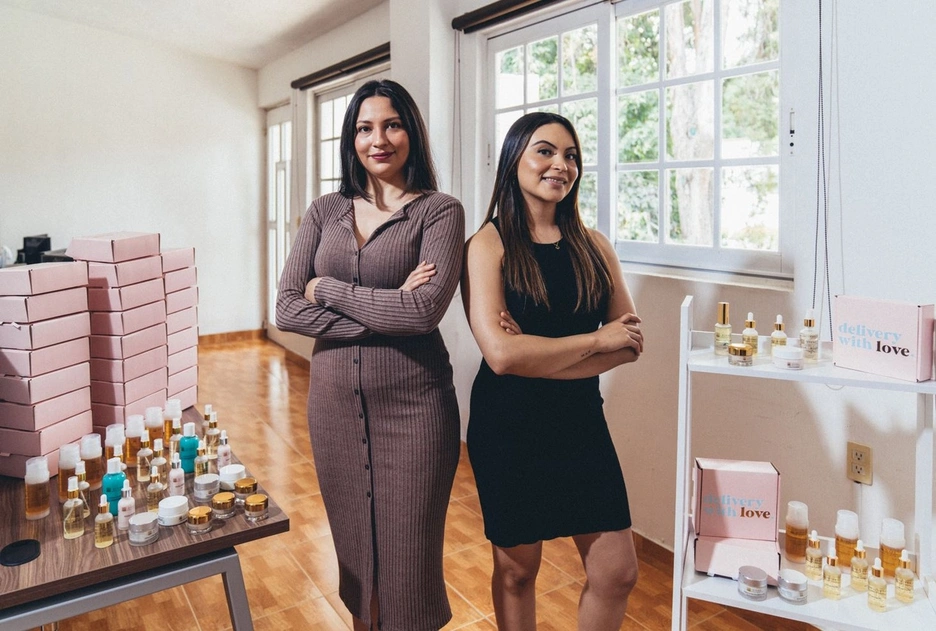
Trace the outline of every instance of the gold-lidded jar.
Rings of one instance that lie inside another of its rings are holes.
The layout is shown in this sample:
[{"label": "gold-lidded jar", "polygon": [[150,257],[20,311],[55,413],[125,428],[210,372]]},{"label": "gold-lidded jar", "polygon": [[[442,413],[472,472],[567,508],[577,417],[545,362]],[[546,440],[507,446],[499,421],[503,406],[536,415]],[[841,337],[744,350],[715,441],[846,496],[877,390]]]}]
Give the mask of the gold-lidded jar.
[{"label": "gold-lidded jar", "polygon": [[264,494],[251,494],[245,499],[244,504],[245,517],[248,521],[255,522],[263,520],[267,518],[269,514],[269,504],[268,497]]},{"label": "gold-lidded jar", "polygon": [[187,522],[187,528],[189,533],[193,535],[199,535],[209,533],[212,527],[213,509],[209,506],[196,506],[188,511]]},{"label": "gold-lidded jar", "polygon": [[234,493],[237,505],[242,506],[248,496],[257,493],[258,485],[256,478],[247,476],[234,482]]},{"label": "gold-lidded jar", "polygon": [[729,362],[730,365],[739,366],[753,366],[753,361],[754,351],[749,344],[739,343],[733,343],[728,346]]},{"label": "gold-lidded jar", "polygon": [[236,499],[234,493],[227,491],[223,491],[214,495],[211,500],[211,508],[213,509],[215,517],[222,519],[228,519],[235,514],[236,504]]}]

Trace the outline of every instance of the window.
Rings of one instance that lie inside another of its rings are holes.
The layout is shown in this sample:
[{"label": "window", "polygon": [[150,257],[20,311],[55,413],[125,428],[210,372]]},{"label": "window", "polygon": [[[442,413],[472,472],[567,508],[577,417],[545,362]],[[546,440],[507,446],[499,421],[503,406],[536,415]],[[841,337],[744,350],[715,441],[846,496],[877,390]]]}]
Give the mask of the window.
[{"label": "window", "polygon": [[784,257],[784,229],[787,225],[781,205],[781,127],[780,0],[629,0],[613,4],[593,4],[507,32],[488,34],[488,58],[491,120],[488,133],[497,152],[510,124],[526,112],[544,110],[560,112],[575,124],[582,144],[584,170],[579,201],[584,221],[610,235],[622,261],[784,277],[792,276],[790,256]]},{"label": "window", "polygon": [[279,278],[289,252],[291,240],[288,230],[290,221],[291,181],[292,124],[289,119],[290,109],[288,105],[271,110],[267,116],[267,322],[271,327],[275,327],[275,304]]},{"label": "window", "polygon": [[317,172],[318,196],[339,190],[341,174],[340,151],[340,141],[343,118],[349,101],[354,92],[353,85],[338,91],[338,96],[333,92],[317,97],[317,125],[318,135],[317,142],[319,159]]}]

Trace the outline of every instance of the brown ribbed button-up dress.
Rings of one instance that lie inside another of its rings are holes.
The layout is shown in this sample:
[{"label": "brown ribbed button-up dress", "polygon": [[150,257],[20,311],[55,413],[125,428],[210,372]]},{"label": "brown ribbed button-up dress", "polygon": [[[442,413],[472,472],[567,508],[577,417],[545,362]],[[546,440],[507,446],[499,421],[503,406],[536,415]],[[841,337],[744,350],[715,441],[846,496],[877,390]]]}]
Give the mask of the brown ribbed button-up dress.
[{"label": "brown ribbed button-up dress", "polygon": [[[353,615],[369,623],[372,586],[376,582],[380,607],[380,628],[387,631],[436,631],[451,618],[442,572],[444,522],[459,451],[459,416],[448,353],[437,328],[457,288],[461,272],[465,214],[459,201],[443,193],[432,193],[413,200],[380,226],[360,249],[356,242],[352,201],[336,193],[318,198],[307,211],[281,277],[276,312],[277,327],[317,338],[312,355],[308,412],[313,455],[340,566],[340,596]],[[421,260],[436,264],[437,273],[431,281],[411,292],[398,289]],[[322,277],[315,289],[316,306],[304,298],[305,285],[312,277]]]}]

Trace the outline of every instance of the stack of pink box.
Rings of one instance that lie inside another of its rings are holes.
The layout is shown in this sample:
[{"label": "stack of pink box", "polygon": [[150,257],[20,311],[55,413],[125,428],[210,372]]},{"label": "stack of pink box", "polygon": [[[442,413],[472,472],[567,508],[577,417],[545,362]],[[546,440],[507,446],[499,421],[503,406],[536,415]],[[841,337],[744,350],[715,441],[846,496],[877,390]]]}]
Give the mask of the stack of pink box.
[{"label": "stack of pink box", "polygon": [[88,311],[88,266],[82,262],[58,262],[0,268],[0,475],[24,477],[26,460],[33,456],[46,455],[52,476],[58,472],[58,450],[61,445],[75,441],[92,430],[89,353],[90,317]]},{"label": "stack of pink box", "polygon": [[180,399],[182,410],[191,407],[197,402],[197,346],[198,342],[197,309],[198,298],[194,248],[189,247],[163,250],[161,254],[163,279],[166,296],[167,312],[168,356],[168,399]]},{"label": "stack of pink box", "polygon": [[162,276],[162,261],[159,255],[159,233],[120,232],[72,239],[67,251],[68,256],[88,262],[88,307],[90,311],[91,403],[94,430],[104,436],[108,425],[125,422],[127,415],[144,413],[145,407],[164,406],[167,398],[167,363],[166,304]]}]

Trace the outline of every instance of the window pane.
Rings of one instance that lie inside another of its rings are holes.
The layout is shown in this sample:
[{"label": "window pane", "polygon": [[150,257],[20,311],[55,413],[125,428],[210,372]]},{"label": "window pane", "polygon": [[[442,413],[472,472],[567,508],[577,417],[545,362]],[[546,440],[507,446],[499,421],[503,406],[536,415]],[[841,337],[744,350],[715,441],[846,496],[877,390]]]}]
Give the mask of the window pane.
[{"label": "window pane", "polygon": [[754,250],[777,251],[779,246],[779,173],[777,165],[727,168],[722,169],[721,204],[721,243],[723,247]]},{"label": "window pane", "polygon": [[331,142],[332,148],[332,167],[331,178],[340,179],[341,173],[340,139],[337,139]]},{"label": "window pane", "polygon": [[558,38],[554,36],[527,45],[527,60],[528,65],[527,80],[527,102],[532,102],[556,98],[558,94]]},{"label": "window pane", "polygon": [[523,87],[524,68],[522,46],[496,53],[496,84],[495,88],[496,98],[496,108],[501,108],[519,105],[524,102]]},{"label": "window pane", "polygon": [[618,163],[629,163],[659,160],[659,92],[655,90],[618,96],[617,118],[618,134]]},{"label": "window pane", "polygon": [[659,71],[659,9],[642,14],[617,19],[618,87],[624,87],[646,83],[657,80]]},{"label": "window pane", "polygon": [[536,106],[528,108],[527,112],[540,112],[559,113],[559,108],[558,104],[550,104],[546,105]]},{"label": "window pane", "polygon": [[337,138],[341,136],[341,128],[349,99],[349,96],[342,96],[334,100],[333,113],[333,119],[330,137]]},{"label": "window pane", "polygon": [[287,121],[282,124],[282,144],[283,148],[282,155],[282,160],[291,161],[291,121]]},{"label": "window pane", "polygon": [[723,82],[722,101],[722,158],[736,158],[774,156],[779,155],[779,71],[770,71],[762,73],[744,75],[727,79]]},{"label": "window pane", "polygon": [[666,88],[667,124],[667,155],[671,158],[678,160],[711,159],[714,157],[713,92],[713,81],[707,81]]},{"label": "window pane", "polygon": [[664,14],[666,33],[666,77],[671,78],[683,77],[713,71],[713,40],[713,0],[686,0],[665,7]]},{"label": "window pane", "polygon": [[713,246],[714,189],[713,168],[697,168],[695,169],[667,169],[666,213],[668,224],[666,239],[667,243]]},{"label": "window pane", "polygon": [[331,178],[335,176],[333,172],[334,167],[332,159],[333,154],[332,141],[323,141],[320,146],[320,164],[319,173],[321,179]]},{"label": "window pane", "polygon": [[579,197],[578,199],[580,216],[584,224],[590,228],[597,228],[597,173],[593,172],[584,172],[581,176],[581,181],[579,187]]},{"label": "window pane", "polygon": [[562,34],[562,70],[563,74],[562,91],[564,95],[572,95],[597,90],[597,25],[591,25],[576,30],[567,32]]},{"label": "window pane", "polygon": [[779,56],[779,0],[722,0],[722,17],[724,37],[722,45],[724,68],[731,68],[750,64],[777,60]]},{"label": "window pane", "polygon": [[582,163],[592,165],[597,163],[597,109],[598,103],[596,98],[592,98],[563,103],[561,107],[562,114],[571,121],[576,130],[582,149]]},{"label": "window pane", "polygon": [[277,233],[276,229],[269,229],[267,241],[267,261],[268,303],[268,317],[275,326],[275,300],[276,293],[275,289],[278,288],[278,280],[280,271],[277,267],[276,259],[277,243]]},{"label": "window pane", "polygon": [[333,101],[320,101],[319,110],[319,115],[320,137],[322,139],[330,137],[332,130],[332,122],[333,114],[332,110],[333,106]]},{"label": "window pane", "polygon": [[270,164],[273,165],[280,160],[280,124],[270,125],[268,129],[268,159]]},{"label": "window pane", "polygon": [[512,111],[497,115],[495,119],[495,133],[496,145],[494,149],[495,157],[499,155],[506,134],[512,124],[523,115],[523,111],[519,110]]},{"label": "window pane", "polygon": [[658,171],[631,171],[618,173],[617,218],[617,240],[625,240],[651,242],[657,242],[659,231],[659,188]]}]

